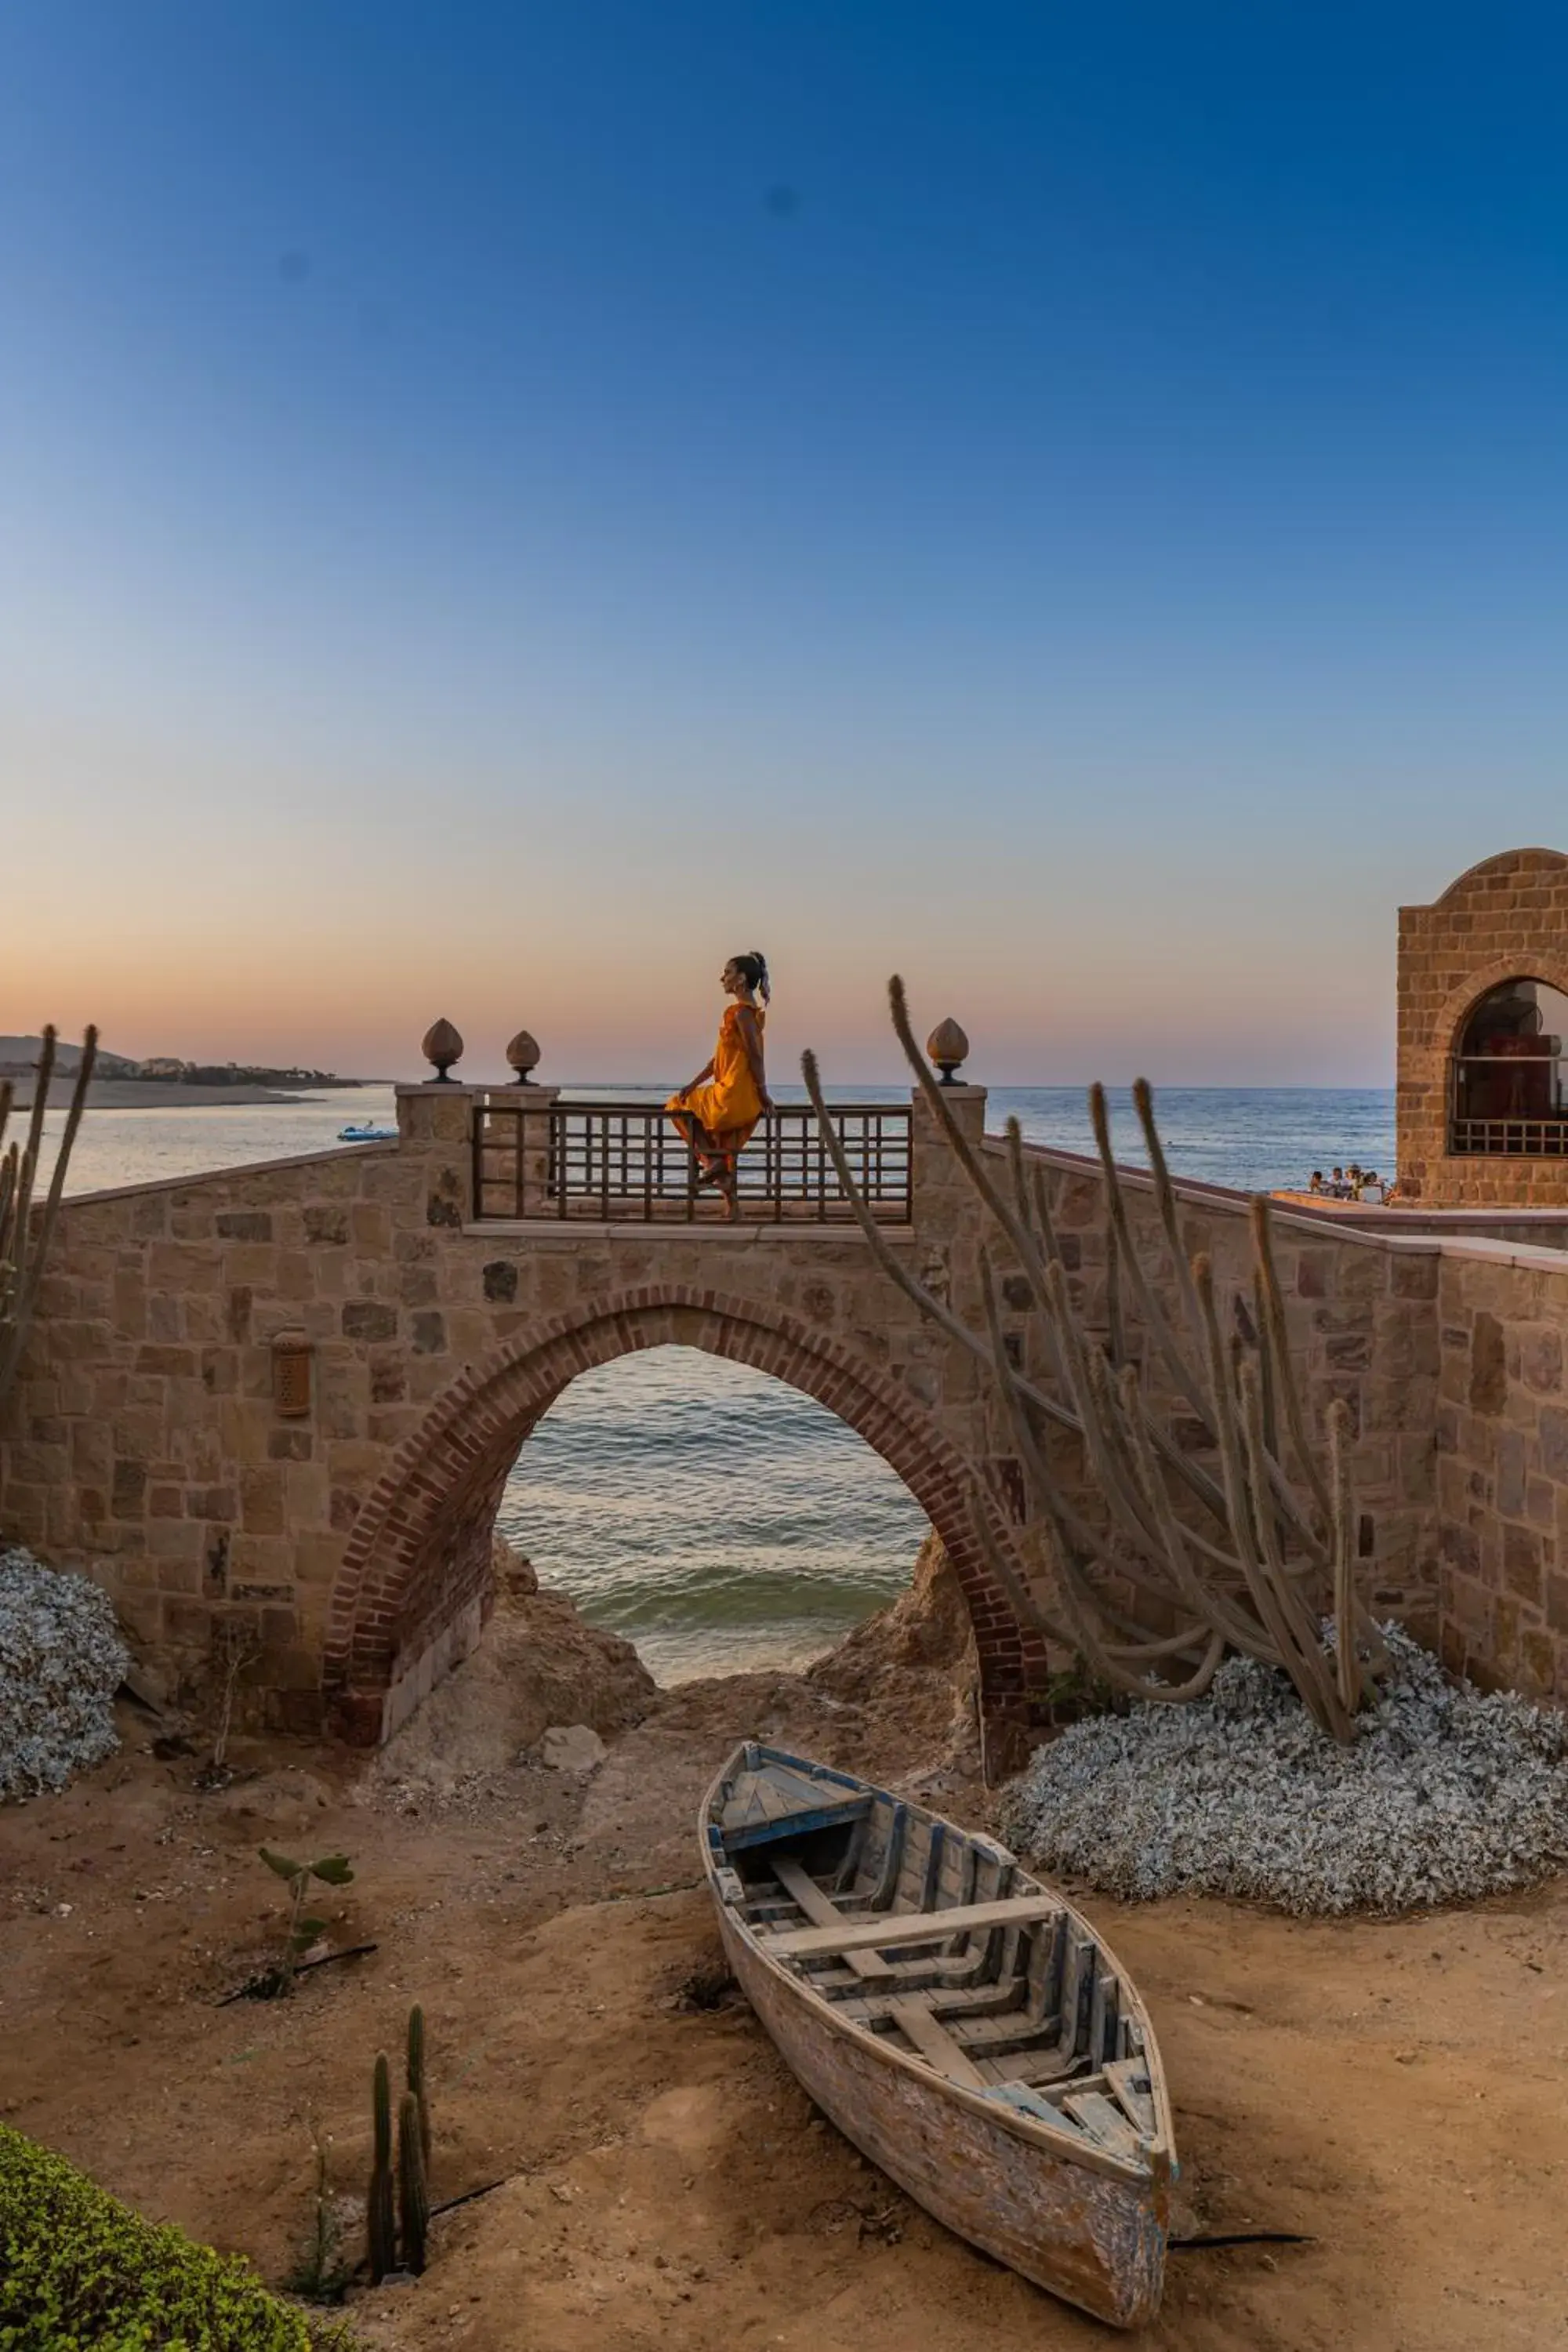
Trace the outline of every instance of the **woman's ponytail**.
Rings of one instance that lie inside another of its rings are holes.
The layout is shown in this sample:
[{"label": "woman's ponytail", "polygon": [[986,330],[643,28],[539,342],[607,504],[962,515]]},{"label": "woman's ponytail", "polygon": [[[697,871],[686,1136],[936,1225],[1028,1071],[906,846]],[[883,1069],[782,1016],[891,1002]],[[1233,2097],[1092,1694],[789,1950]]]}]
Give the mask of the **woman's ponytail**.
[{"label": "woman's ponytail", "polygon": [[744,978],[747,985],[757,992],[764,1005],[770,1002],[771,985],[766,958],[759,950],[734,955],[730,961]]}]

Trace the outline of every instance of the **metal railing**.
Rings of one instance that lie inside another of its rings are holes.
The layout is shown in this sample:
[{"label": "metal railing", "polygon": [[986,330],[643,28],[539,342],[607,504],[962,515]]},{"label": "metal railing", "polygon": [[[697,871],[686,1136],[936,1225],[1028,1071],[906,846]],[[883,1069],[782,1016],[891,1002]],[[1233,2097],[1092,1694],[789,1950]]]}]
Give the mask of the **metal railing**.
[{"label": "metal railing", "polygon": [[1497,1050],[1458,1055],[1450,1066],[1450,1151],[1459,1156],[1568,1157],[1568,1061],[1554,1052],[1518,1050],[1542,1041],[1521,1039],[1509,1051]]},{"label": "metal railing", "polygon": [[[510,1091],[504,1102],[479,1094],[473,1103],[473,1201],[476,1220],[728,1223],[727,1205],[711,1187],[700,1182],[696,1154],[660,1105],[581,1101],[523,1106]],[[846,1226],[855,1219],[809,1104],[777,1105],[762,1118],[737,1164],[737,1192],[742,1221]],[[908,1224],[913,1217],[910,1110],[907,1105],[830,1105],[829,1115],[858,1185],[879,1223]]]},{"label": "metal railing", "polygon": [[1568,1157],[1568,1117],[1533,1118],[1456,1118],[1451,1124],[1450,1150],[1456,1156]]}]

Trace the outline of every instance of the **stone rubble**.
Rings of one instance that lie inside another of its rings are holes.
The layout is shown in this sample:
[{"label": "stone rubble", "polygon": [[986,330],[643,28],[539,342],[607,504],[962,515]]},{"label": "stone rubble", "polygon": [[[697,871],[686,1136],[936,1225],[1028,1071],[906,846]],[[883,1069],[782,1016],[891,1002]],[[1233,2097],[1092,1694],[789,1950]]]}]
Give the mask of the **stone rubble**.
[{"label": "stone rubble", "polygon": [[84,1576],[47,1570],[23,1548],[0,1549],[0,1801],[60,1790],[76,1773],[112,1755],[119,1744],[113,1719],[114,1695],[131,1663],[109,1596]]},{"label": "stone rubble", "polygon": [[1365,1714],[1355,1744],[1342,1748],[1317,1729],[1282,1674],[1241,1657],[1225,1663],[1206,1700],[1185,1706],[1136,1705],[1127,1713],[1080,1721],[1038,1752],[1004,1796],[1003,1834],[1033,1862],[1128,1900],[1144,1900],[1182,1892],[1258,1899],[1295,1914],[1393,1913],[1479,1897],[1531,1884],[1568,1865],[1568,1717],[1506,1692],[1483,1696],[1471,1683],[1449,1681],[1436,1660],[1396,1626],[1384,1628],[1394,1666],[1380,1703]]}]

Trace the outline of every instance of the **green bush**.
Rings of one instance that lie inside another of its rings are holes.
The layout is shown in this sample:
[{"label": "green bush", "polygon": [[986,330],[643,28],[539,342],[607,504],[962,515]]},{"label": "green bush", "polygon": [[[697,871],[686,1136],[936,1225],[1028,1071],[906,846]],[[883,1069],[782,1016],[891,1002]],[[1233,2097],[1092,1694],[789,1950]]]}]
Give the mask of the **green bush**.
[{"label": "green bush", "polygon": [[196,2243],[174,2226],[149,2223],[64,2160],[0,2124],[0,2352],[309,2352],[321,2341],[345,2342],[344,2337],[315,2337],[305,2317],[268,2293],[247,2263]]}]

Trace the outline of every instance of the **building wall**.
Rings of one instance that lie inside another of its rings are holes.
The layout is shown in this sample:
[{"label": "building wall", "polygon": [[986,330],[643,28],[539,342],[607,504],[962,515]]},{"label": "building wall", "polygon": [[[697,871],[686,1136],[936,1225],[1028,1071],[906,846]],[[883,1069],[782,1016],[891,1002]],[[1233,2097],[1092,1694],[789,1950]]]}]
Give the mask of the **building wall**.
[{"label": "building wall", "polygon": [[1448,1066],[1466,1015],[1480,995],[1509,979],[1531,976],[1568,991],[1568,856],[1532,847],[1507,852],[1483,861],[1458,878],[1434,905],[1401,908],[1398,925],[1396,1160],[1403,1196],[1431,1207],[1568,1207],[1568,1157],[1454,1156],[1448,1150]]},{"label": "building wall", "polygon": [[1504,1685],[1568,1704],[1568,1395],[1564,1384],[1564,1351],[1568,1339],[1568,1262],[1557,1252],[1472,1244],[1442,1247],[1437,1303],[1440,1373],[1436,1431],[1436,1534],[1441,1563],[1441,1627],[1444,1661],[1488,1685]]}]

